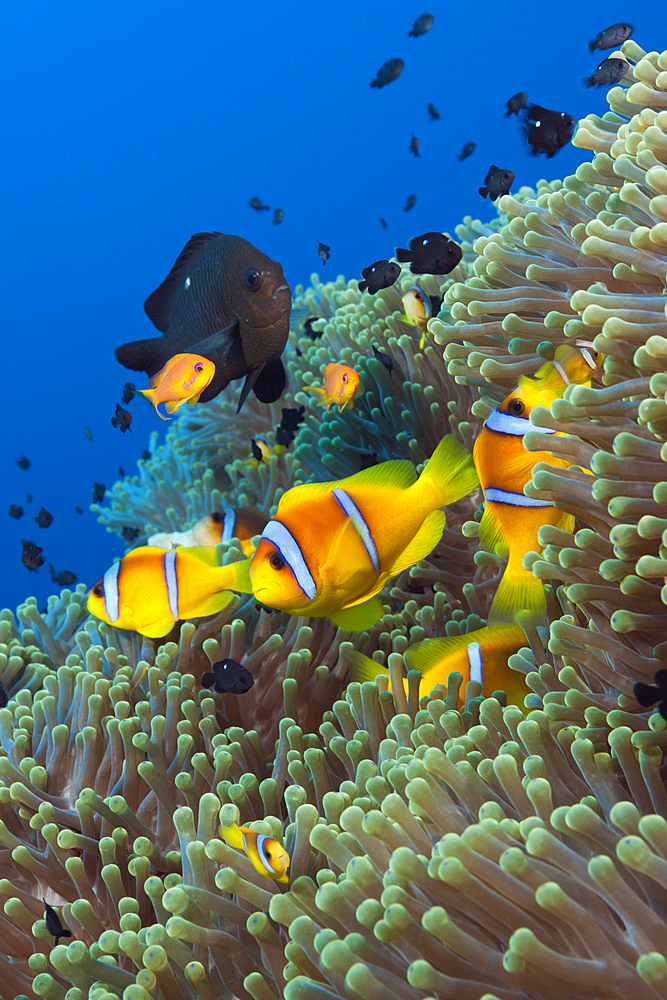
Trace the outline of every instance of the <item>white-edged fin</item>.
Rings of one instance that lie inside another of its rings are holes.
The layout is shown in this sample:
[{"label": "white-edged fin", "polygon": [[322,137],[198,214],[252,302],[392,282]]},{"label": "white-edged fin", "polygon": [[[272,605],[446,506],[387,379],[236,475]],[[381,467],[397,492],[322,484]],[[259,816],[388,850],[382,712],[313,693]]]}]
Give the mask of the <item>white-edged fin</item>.
[{"label": "white-edged fin", "polygon": [[174,619],[178,619],[179,615],[178,610],[178,584],[176,566],[176,560],[178,553],[177,549],[167,550],[164,559],[164,574],[170,611]]},{"label": "white-edged fin", "polygon": [[522,494],[505,491],[495,488],[488,487],[484,491],[485,500],[517,506],[524,507],[549,507],[554,505],[549,501],[534,499]]},{"label": "white-edged fin", "polygon": [[375,573],[379,576],[380,564],[376,547],[369,528],[363,516],[350,496],[342,489],[337,487],[332,490],[333,495],[352,524],[362,542],[373,565]]},{"label": "white-edged fin", "polygon": [[298,544],[290,532],[282,522],[274,519],[268,522],[263,531],[261,537],[273,543],[277,548],[281,555],[292,571],[298,585],[305,595],[311,600],[317,595],[317,587],[308,567]]},{"label": "white-edged fin", "polygon": [[467,648],[467,652],[470,669],[470,681],[474,681],[483,684],[483,665],[481,651],[481,647],[479,642],[471,642]]},{"label": "white-edged fin", "polygon": [[224,514],[223,529],[220,542],[229,543],[233,536],[233,532],[235,527],[236,513],[233,508],[223,508]]},{"label": "white-edged fin", "polygon": [[103,588],[105,608],[112,624],[119,619],[119,576],[121,565],[120,561],[113,564],[105,573],[103,579]]}]

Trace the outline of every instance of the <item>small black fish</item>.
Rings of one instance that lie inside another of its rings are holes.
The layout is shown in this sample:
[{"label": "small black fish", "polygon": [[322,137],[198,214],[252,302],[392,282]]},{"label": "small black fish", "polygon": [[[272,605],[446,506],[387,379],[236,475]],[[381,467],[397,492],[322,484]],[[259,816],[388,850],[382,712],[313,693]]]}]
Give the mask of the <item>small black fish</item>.
[{"label": "small black fish", "polygon": [[88,427],[84,427],[84,432],[87,438],[92,441],[93,439],[92,431]]},{"label": "small black fish", "polygon": [[55,942],[54,947],[58,945],[60,937],[72,937],[72,932],[63,926],[56,910],[43,900],[45,907],[45,918],[47,931],[55,937]]},{"label": "small black fish", "polygon": [[605,86],[609,86],[618,83],[626,74],[630,68],[629,64],[623,59],[609,57],[602,61],[597,67],[594,73],[589,77],[583,78],[582,82],[584,86],[589,87],[597,86],[599,88]]},{"label": "small black fish", "polygon": [[494,201],[501,195],[508,194],[515,175],[511,170],[491,165],[485,179],[485,187],[478,187],[478,193],[485,198],[489,195],[490,200]]},{"label": "small black fish", "polygon": [[537,105],[532,105],[527,114],[525,128],[527,135],[527,142],[532,148],[533,156],[542,151],[547,153],[547,158],[553,157],[557,151],[567,145],[571,140],[575,124],[575,119],[566,113],[549,110]]},{"label": "small black fish", "polygon": [[264,458],[261,450],[257,444],[254,438],[250,438],[251,446],[251,451],[254,458],[259,462],[263,462]]},{"label": "small black fish", "polygon": [[78,506],[75,507],[75,512],[76,512],[81,515],[82,513],[83,515],[83,509]]},{"label": "small black fish", "polygon": [[77,581],[77,575],[70,571],[63,571],[57,574],[52,564],[49,564],[49,571],[51,575],[52,582],[53,582],[60,586],[69,586]]},{"label": "small black fish", "polygon": [[457,157],[458,160],[461,161],[465,159],[471,155],[474,151],[476,147],[476,143],[469,141],[463,145],[461,152]]},{"label": "small black fish", "polygon": [[37,546],[34,542],[22,540],[23,549],[22,556],[22,563],[30,571],[37,571],[39,567],[43,565],[45,560],[41,554],[44,548]]},{"label": "small black fish", "polygon": [[416,195],[409,195],[407,198],[406,204],[403,210],[406,212],[412,209],[416,203],[417,197]]},{"label": "small black fish", "polygon": [[432,103],[428,103],[427,107],[431,120],[440,120],[440,115],[436,107]]},{"label": "small black fish", "polygon": [[426,33],[431,29],[434,19],[433,15],[425,13],[419,16],[414,23],[413,27],[408,33],[408,37],[412,36],[417,37]]},{"label": "small black fish", "polygon": [[330,255],[330,247],[329,247],[321,242],[318,242],[318,254],[321,258],[324,265],[327,259],[329,259]]},{"label": "small black fish", "polygon": [[201,680],[202,687],[210,688],[214,686],[217,693],[233,693],[238,695],[246,693],[255,683],[253,674],[239,663],[231,658],[227,658],[214,664],[211,672],[203,672]]},{"label": "small black fish", "polygon": [[429,232],[410,240],[409,249],[397,248],[396,254],[397,258],[401,263],[411,261],[410,271],[415,274],[448,274],[455,268],[462,258],[462,251],[460,246],[443,234],[435,232]]},{"label": "small black fish", "polygon": [[9,516],[14,518],[18,520],[24,514],[24,510],[22,507],[15,505],[9,505]]},{"label": "small black fish", "polygon": [[95,482],[94,484],[92,502],[95,503],[102,503],[103,501],[106,489],[105,485]]},{"label": "small black fish", "polygon": [[121,478],[125,478],[125,473],[124,469],[120,464],[118,467],[118,471]]},{"label": "small black fish", "polygon": [[378,453],[374,451],[371,453],[360,453],[360,471],[370,468],[378,464]]},{"label": "small black fish", "polygon": [[590,53],[596,49],[605,50],[614,47],[618,47],[632,35],[633,29],[631,25],[623,23],[616,23],[600,32],[588,45]]},{"label": "small black fish", "polygon": [[663,718],[667,719],[667,669],[661,669],[656,672],[654,676],[655,685],[647,685],[641,682],[635,683],[633,690],[634,696],[641,707],[646,708],[651,707],[654,703],[659,702],[658,707],[658,711]]},{"label": "small black fish", "polygon": [[31,463],[29,459],[23,455],[15,462],[22,470],[26,470],[30,467]]},{"label": "small black fish", "polygon": [[30,493],[27,493],[26,496],[26,500],[28,504],[32,503],[33,497],[34,496]]},{"label": "small black fish", "polygon": [[141,455],[140,457],[145,461],[149,460],[152,456],[151,457],[151,452],[147,450],[144,450]]},{"label": "small black fish", "polygon": [[370,86],[380,89],[397,78],[401,73],[404,67],[404,62],[399,58],[392,58],[383,64],[377,74],[376,79],[372,80]]},{"label": "small black fish", "polygon": [[8,703],[9,697],[2,681],[0,681],[0,708],[6,707]]},{"label": "small black fish", "polygon": [[279,398],[285,388],[286,374],[280,358],[287,341],[292,300],[281,266],[241,237],[216,232],[195,234],[187,243],[164,281],[145,301],[143,308],[162,336],[125,344],[115,350],[117,359],[124,367],[145,371],[151,379],[178,353],[199,353],[215,364],[215,375],[199,397],[200,402],[212,401],[232,380],[245,379],[237,410],[241,407],[251,389],[261,402],[272,402]]},{"label": "small black fish", "polygon": [[303,326],[303,334],[308,337],[313,341],[315,341],[323,336],[323,330],[315,331],[312,326],[313,322],[319,321],[322,317],[309,317],[305,322]]},{"label": "small black fish", "polygon": [[124,540],[129,544],[130,544],[137,539],[141,533],[141,529],[136,527],[124,526],[122,529],[121,534]]},{"label": "small black fish", "polygon": [[413,156],[420,158],[419,147],[420,143],[418,138],[413,134],[408,148],[408,151],[413,154]]},{"label": "small black fish", "polygon": [[248,205],[252,208],[257,211],[268,211],[271,207],[262,203],[261,199],[257,197],[254,197],[249,200]]},{"label": "small black fish", "polygon": [[296,432],[300,424],[304,422],[305,405],[302,405],[298,408],[283,408],[281,421],[276,430],[276,443],[285,447],[289,447],[293,440]]},{"label": "small black fish", "polygon": [[118,427],[123,435],[124,435],[127,430],[131,430],[132,414],[123,408],[118,402],[116,405],[115,416],[111,418],[111,422],[114,427]]},{"label": "small black fish", "polygon": [[504,115],[504,117],[508,117],[512,114],[517,114],[526,107],[527,101],[527,92],[516,92],[506,103],[507,110]]},{"label": "small black fish", "polygon": [[43,507],[42,507],[37,515],[34,519],[38,526],[42,528],[48,528],[51,524],[53,520],[53,516]]},{"label": "small black fish", "polygon": [[122,404],[125,405],[129,404],[134,397],[136,392],[135,384],[128,381],[124,385],[121,400]]},{"label": "small black fish", "polygon": [[283,220],[284,216],[284,212],[281,208],[276,208],[273,213],[273,217],[272,224],[276,225],[280,224]]},{"label": "small black fish", "polygon": [[395,364],[391,356],[381,351],[374,345],[372,345],[375,357],[386,369],[391,377],[393,370],[396,370],[398,374],[403,374]]},{"label": "small black fish", "polygon": [[380,223],[382,228],[385,229],[387,228],[387,224],[386,220],[382,217],[380,217]]},{"label": "small black fish", "polygon": [[400,275],[401,270],[399,265],[395,262],[391,262],[387,260],[381,260],[362,270],[363,280],[358,283],[359,290],[363,292],[366,288],[371,295],[376,294],[380,289],[389,287],[394,284]]}]

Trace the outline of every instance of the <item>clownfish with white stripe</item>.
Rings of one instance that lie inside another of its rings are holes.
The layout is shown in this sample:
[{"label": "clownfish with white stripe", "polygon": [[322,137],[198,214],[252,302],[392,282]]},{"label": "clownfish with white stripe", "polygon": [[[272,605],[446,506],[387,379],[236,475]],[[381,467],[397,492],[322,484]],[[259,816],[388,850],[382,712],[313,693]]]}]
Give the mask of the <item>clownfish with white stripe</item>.
[{"label": "clownfish with white stripe", "polygon": [[251,538],[261,534],[269,518],[260,511],[249,507],[225,508],[204,516],[191,528],[183,532],[157,533],[147,539],[147,545],[163,549],[170,549],[180,546],[185,547],[214,546],[222,542],[227,544],[234,538],[239,540],[244,554],[249,557],[254,551]]},{"label": "clownfish with white stripe", "polygon": [[268,878],[284,883],[289,883],[287,872],[290,862],[290,856],[279,841],[274,838],[256,832],[245,826],[233,824],[219,827],[220,836],[232,847],[243,850],[257,871]]},{"label": "clownfish with white stripe", "polygon": [[177,620],[203,617],[220,612],[234,597],[224,587],[229,568],[217,566],[214,548],[179,548],[168,551],[150,546],[141,546],[131,551],[118,562],[114,563],[90,591],[87,603],[88,611],[96,617],[118,628],[136,632],[151,638],[164,636],[171,630]]},{"label": "clownfish with white stripe", "polygon": [[[425,639],[408,647],[403,655],[407,670],[417,669],[422,675],[425,691],[429,692],[438,684],[447,685],[448,676],[457,671],[463,678],[459,698],[459,711],[464,707],[466,684],[471,681],[481,683],[483,696],[490,697],[495,690],[504,690],[508,703],[523,707],[525,697],[529,692],[524,675],[508,666],[508,658],[527,644],[525,633],[520,626],[512,624],[498,624],[457,636]],[[373,681],[380,675],[387,676],[391,690],[390,672],[378,663],[356,650],[348,650],[345,654],[350,666],[350,680],[357,682]],[[407,679],[403,679],[407,696]]]},{"label": "clownfish with white stripe", "polygon": [[428,296],[419,286],[415,285],[408,290],[402,297],[402,302],[405,309],[405,314],[399,318],[420,330],[422,335],[419,344],[420,350],[424,347],[429,319],[439,311],[442,300],[436,296]]},{"label": "clownfish with white stripe", "polygon": [[[532,426],[529,419],[532,409],[537,406],[550,407],[554,399],[562,396],[567,386],[573,383],[589,385],[602,362],[602,356],[588,349],[563,345],[556,350],[554,360],[543,364],[534,377],[521,376],[518,387],[490,414],[475,443],[473,458],[484,492],[485,504],[478,536],[483,547],[507,559],[507,565],[495,595],[488,617],[489,624],[514,621],[517,611],[530,611],[530,621],[535,624],[546,624],[546,600],[542,582],[523,566],[523,557],[529,551],[540,551],[538,532],[543,525],[550,524],[566,531],[573,531],[575,517],[558,509],[549,501],[529,498],[524,492],[525,485],[531,480],[534,466],[541,462],[560,468],[568,468],[572,462],[554,456],[548,451],[526,451],[522,437]],[[557,433],[543,428],[542,433]]]}]

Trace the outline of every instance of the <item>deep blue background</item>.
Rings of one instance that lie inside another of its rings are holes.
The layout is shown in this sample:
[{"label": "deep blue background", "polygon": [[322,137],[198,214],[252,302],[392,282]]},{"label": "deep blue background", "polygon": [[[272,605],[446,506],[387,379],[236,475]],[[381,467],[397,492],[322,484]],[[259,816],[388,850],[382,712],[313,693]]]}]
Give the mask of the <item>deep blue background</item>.
[{"label": "deep blue background", "polygon": [[[126,380],[146,383],[114,361],[114,346],[155,333],[142,308],[145,297],[163,280],[191,233],[213,229],[244,236],[281,263],[292,287],[317,271],[323,279],[360,277],[360,270],[426,230],[452,230],[465,214],[487,220],[494,211],[476,192],[492,162],[515,171],[515,187],[569,174],[590,154],[569,146],[550,160],[529,156],[515,118],[504,119],[505,102],[516,90],[527,89],[530,101],[580,117],[607,109],[604,90],[588,91],[580,83],[605,55],[588,53],[587,40],[616,20],[631,20],[637,42],[648,50],[667,48],[667,13],[657,2],[614,6],[595,0],[584,5],[517,2],[499,5],[392,2],[276,3],[174,2],[170,0],[93,4],[86,0],[66,0],[58,4],[4,4],[0,57],[3,151],[0,160],[4,259],[2,267],[2,405],[4,421],[0,510],[0,606],[14,607],[30,594],[42,601],[57,589],[44,566],[38,576],[21,565],[21,537],[42,544],[47,561],[92,585],[124,546],[88,512],[95,480],[111,486],[121,465],[131,475],[152,430],[166,428],[141,397],[132,403],[133,431],[122,436],[109,422]],[[406,62],[401,78],[379,91],[368,86],[383,62],[396,55]],[[254,195],[286,213],[280,227],[246,205]],[[436,16],[432,32],[414,40],[406,33],[425,8]],[[41,529],[32,521],[42,504],[55,516],[51,528]],[[468,139],[478,143],[474,155],[460,164],[455,157]],[[318,240],[332,247],[325,268],[317,255]],[[421,141],[421,159],[408,155],[412,133]],[[10,502],[26,508],[20,522],[7,516]],[[419,199],[411,214],[401,211],[411,192]],[[442,120],[431,122],[425,106],[433,102]],[[33,463],[27,472],[14,463],[22,453]]]}]

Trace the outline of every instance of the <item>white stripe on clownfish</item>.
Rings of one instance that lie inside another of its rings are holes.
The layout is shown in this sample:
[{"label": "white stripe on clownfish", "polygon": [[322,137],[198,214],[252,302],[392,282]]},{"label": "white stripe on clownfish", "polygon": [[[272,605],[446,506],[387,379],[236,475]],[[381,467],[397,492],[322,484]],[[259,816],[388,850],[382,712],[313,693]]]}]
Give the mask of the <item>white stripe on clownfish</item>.
[{"label": "white stripe on clownfish", "polygon": [[223,530],[221,537],[221,542],[228,543],[232,540],[235,524],[236,514],[234,510],[230,508],[223,508],[224,514]]},{"label": "white stripe on clownfish", "polygon": [[[528,418],[511,415],[499,410],[494,410],[487,419],[485,425],[489,429],[499,433],[517,436],[522,436],[533,427]],[[557,433],[552,429],[534,427],[544,433],[551,434]]]},{"label": "white stripe on clownfish", "polygon": [[553,506],[552,502],[531,498],[523,494],[515,493],[489,487],[484,490],[485,500],[517,506],[532,507],[548,507]]},{"label": "white stripe on clownfish", "polygon": [[317,587],[305,561],[299,545],[285,525],[276,519],[269,521],[262,533],[262,537],[271,542],[277,547],[281,555],[292,571],[298,585],[305,595],[311,600],[317,595]]},{"label": "white stripe on clownfish", "polygon": [[119,575],[122,563],[118,561],[111,566],[105,573],[103,579],[103,591],[106,611],[112,623],[118,620],[119,616]]},{"label": "white stripe on clownfish", "polygon": [[481,647],[479,642],[471,642],[467,648],[467,652],[470,669],[470,681],[475,681],[483,685],[483,663],[481,653]]},{"label": "white stripe on clownfish", "polygon": [[369,528],[361,513],[350,496],[342,488],[333,488],[332,493],[344,512],[350,519],[353,526],[360,538],[373,565],[376,575],[380,573],[380,563],[376,547]]},{"label": "white stripe on clownfish", "polygon": [[178,584],[176,568],[176,563],[177,549],[173,549],[166,551],[164,561],[164,573],[168,600],[170,611],[174,618],[178,619],[179,615],[178,610]]}]

